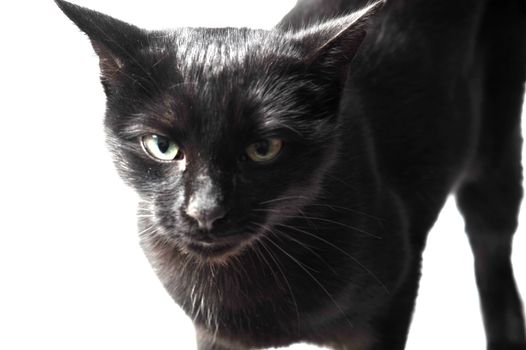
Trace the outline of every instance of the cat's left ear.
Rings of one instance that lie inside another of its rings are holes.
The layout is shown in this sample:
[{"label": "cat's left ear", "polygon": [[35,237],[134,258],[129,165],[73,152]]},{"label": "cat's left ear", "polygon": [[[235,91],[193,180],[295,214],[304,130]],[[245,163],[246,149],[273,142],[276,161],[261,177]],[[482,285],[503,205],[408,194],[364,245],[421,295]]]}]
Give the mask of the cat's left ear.
[{"label": "cat's left ear", "polygon": [[295,34],[295,38],[300,40],[300,41],[307,51],[304,61],[308,66],[314,66],[340,69],[346,67],[352,60],[356,54],[365,36],[372,17],[384,6],[385,0],[380,0],[363,9],[341,18],[335,19],[314,27],[306,29]]},{"label": "cat's left ear", "polygon": [[128,62],[133,61],[134,54],[142,47],[146,45],[147,39],[147,32],[137,27],[101,13],[61,0],[55,0],[60,9],[89,37],[93,47],[99,58],[101,73],[101,79],[107,93],[109,93],[118,83]]}]

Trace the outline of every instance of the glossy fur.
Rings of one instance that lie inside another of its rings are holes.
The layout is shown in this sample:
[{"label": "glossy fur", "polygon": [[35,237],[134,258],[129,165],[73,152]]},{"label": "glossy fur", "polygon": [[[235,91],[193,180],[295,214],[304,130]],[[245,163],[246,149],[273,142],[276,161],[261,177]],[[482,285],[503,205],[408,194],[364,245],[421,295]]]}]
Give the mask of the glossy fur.
[{"label": "glossy fur", "polygon": [[[87,9],[56,0],[59,6],[88,36],[100,58],[102,79],[107,97],[106,127],[109,145],[122,178],[140,194],[139,223],[142,247],[168,292],[195,322],[200,350],[245,349],[287,345],[301,340],[342,349],[403,349],[418,287],[421,256],[427,235],[449,194],[455,193],[472,244],[489,349],[526,349],[524,320],[510,262],[511,243],[522,193],[520,115],[526,77],[526,7],[523,0],[424,1],[402,0],[368,6],[365,0],[301,0],[274,30],[182,28],[169,32],[149,32]],[[141,146],[141,137],[152,132],[177,141],[184,151],[184,160],[165,163],[150,158]],[[268,138],[282,138],[285,147],[275,160],[259,165],[244,156],[247,145]],[[189,208],[215,215],[214,225],[204,229],[189,214]]]}]

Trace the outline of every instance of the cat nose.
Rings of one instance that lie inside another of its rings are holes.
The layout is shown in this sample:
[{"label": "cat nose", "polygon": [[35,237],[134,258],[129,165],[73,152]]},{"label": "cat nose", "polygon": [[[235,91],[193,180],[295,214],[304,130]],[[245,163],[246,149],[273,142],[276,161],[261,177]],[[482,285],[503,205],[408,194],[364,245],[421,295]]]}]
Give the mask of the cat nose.
[{"label": "cat nose", "polygon": [[200,229],[210,231],[215,223],[219,220],[225,217],[226,211],[223,207],[219,206],[210,207],[204,208],[199,208],[195,206],[189,205],[186,209],[186,214],[192,218],[197,222]]}]

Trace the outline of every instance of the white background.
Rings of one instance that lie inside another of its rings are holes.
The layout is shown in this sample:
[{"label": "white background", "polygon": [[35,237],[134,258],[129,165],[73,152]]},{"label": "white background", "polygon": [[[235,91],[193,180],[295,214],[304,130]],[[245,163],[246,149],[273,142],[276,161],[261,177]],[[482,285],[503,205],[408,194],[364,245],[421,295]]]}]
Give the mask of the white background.
[{"label": "white background", "polygon": [[[62,14],[51,0],[5,1],[0,10],[0,157],[0,219],[0,349],[193,349],[195,345],[193,329],[188,319],[166,294],[151,270],[138,245],[134,218],[135,196],[117,177],[104,144],[102,130],[104,98],[98,79],[97,59],[86,37]],[[472,268],[473,261],[463,230],[463,223],[450,200],[430,236],[424,262],[423,277],[407,348],[412,350],[431,349],[484,349],[484,340]],[[192,25],[271,27],[293,4],[292,0],[246,0],[156,1],[78,0],[76,2],[150,29]],[[513,255],[519,287],[526,295],[526,214],[523,210]],[[291,349],[308,349],[307,345],[295,345]]]}]

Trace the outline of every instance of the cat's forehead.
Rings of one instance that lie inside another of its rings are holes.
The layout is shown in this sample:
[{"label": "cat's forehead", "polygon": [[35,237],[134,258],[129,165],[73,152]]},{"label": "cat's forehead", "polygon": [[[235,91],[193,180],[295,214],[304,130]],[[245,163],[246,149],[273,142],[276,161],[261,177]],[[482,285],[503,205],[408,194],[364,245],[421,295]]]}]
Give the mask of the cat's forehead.
[{"label": "cat's forehead", "polygon": [[183,74],[190,69],[201,68],[201,75],[219,73],[224,70],[241,68],[246,70],[271,63],[267,58],[271,56],[276,57],[294,56],[294,50],[290,47],[290,43],[286,43],[284,37],[275,31],[271,31],[243,28],[186,28],[173,32],[173,48],[176,53],[176,59]]},{"label": "cat's forehead", "polygon": [[219,118],[223,123],[231,119],[237,119],[242,115],[245,122],[269,123],[268,117],[271,113],[274,121],[280,114],[275,111],[269,112],[268,109],[280,104],[280,112],[287,111],[288,104],[283,102],[294,100],[287,97],[294,91],[291,82],[291,67],[295,63],[294,51],[281,35],[272,31],[232,28],[181,29],[171,34],[171,40],[164,41],[164,45],[174,54],[169,67],[164,66],[163,70],[176,71],[176,74],[165,75],[165,80],[169,75],[174,81],[165,81],[167,88],[164,98],[179,100],[183,94],[189,109],[185,114],[191,116],[192,124],[198,123],[202,124],[216,123]]}]

